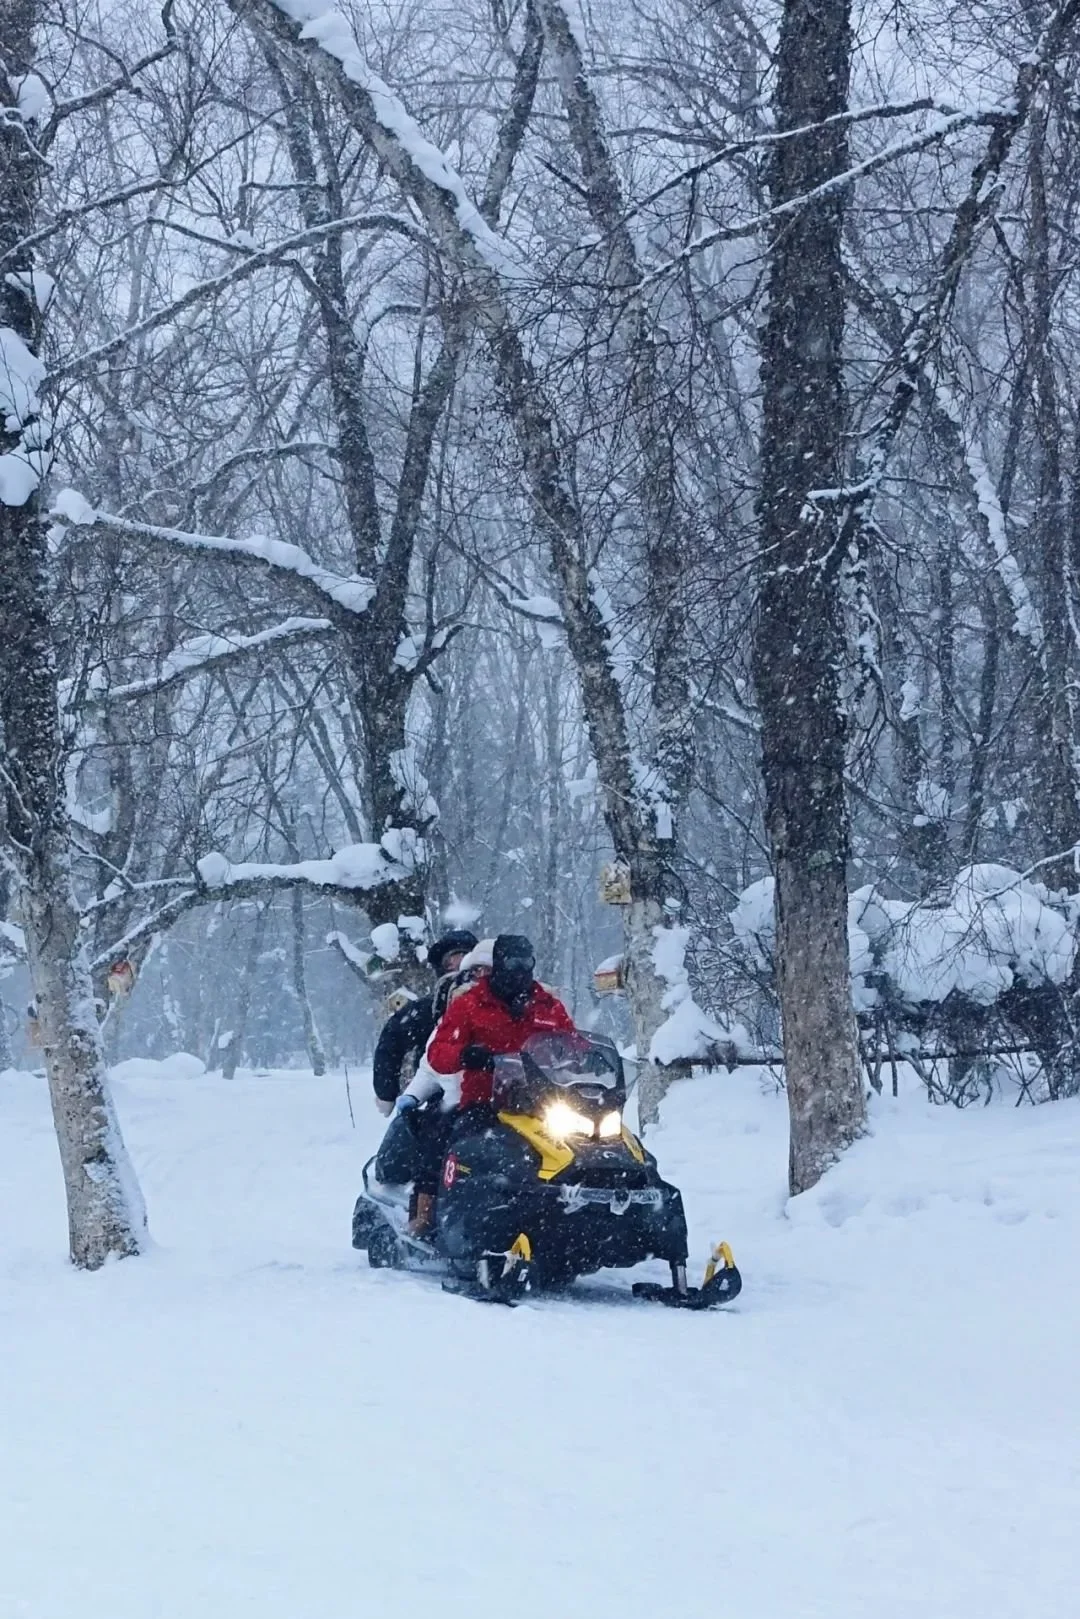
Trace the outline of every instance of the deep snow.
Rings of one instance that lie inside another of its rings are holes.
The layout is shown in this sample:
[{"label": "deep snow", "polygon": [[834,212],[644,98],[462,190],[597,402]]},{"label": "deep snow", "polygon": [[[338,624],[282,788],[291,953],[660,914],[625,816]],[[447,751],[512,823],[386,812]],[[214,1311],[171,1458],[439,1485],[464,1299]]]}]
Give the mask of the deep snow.
[{"label": "deep snow", "polygon": [[710,1237],[728,1237],[745,1274],[745,1293],[732,1310],[699,1318],[632,1304],[612,1281],[581,1285],[579,1298],[502,1311],[442,1295],[433,1283],[371,1270],[347,1245],[360,1163],[381,1129],[361,1075],[351,1078],[358,1128],[351,1130],[342,1079],[279,1074],[231,1082],[149,1064],[125,1064],[116,1081],[118,1108],[149,1204],[155,1251],[90,1278],[67,1268],[61,1191],[43,1081],[25,1074],[0,1075],[0,1126],[7,1170],[0,1185],[0,1619],[409,1619],[424,1614],[481,1619],[716,1619],[1063,1619],[1074,1611],[1080,1575],[1080,1319],[1076,1283],[1080,1212],[1080,1104],[951,1112],[911,1098],[876,1105],[874,1131],[813,1194],[784,1206],[785,1108],[754,1074],[706,1076],[674,1087],[652,1145],[687,1197],[699,1267]]}]

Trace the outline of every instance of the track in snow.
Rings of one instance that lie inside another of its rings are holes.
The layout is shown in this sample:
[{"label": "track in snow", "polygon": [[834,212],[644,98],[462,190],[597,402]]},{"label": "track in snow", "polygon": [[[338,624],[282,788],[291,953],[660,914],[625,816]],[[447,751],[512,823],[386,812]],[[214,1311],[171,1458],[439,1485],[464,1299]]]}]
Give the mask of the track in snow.
[{"label": "track in snow", "polygon": [[784,1212],[784,1104],[747,1074],[676,1085],[652,1145],[685,1195],[699,1267],[713,1237],[732,1241],[746,1289],[732,1309],[699,1317],[631,1304],[608,1278],[519,1311],[485,1310],[418,1278],[372,1270],[347,1245],[360,1166],[382,1127],[354,1075],[359,1130],[351,1131],[341,1077],[188,1078],[128,1063],[117,1086],[121,1117],[146,1190],[157,1248],[145,1259],[85,1278],[64,1265],[64,1214],[43,1082],[22,1074],[0,1077],[0,1131],[7,1169],[0,1185],[0,1616],[4,1619],[407,1619],[552,1619],[716,1619],[1065,1619],[1080,1577],[1076,1265],[1080,1228],[1080,1105],[956,1114],[914,1102],[879,1107],[875,1131],[818,1190]]}]

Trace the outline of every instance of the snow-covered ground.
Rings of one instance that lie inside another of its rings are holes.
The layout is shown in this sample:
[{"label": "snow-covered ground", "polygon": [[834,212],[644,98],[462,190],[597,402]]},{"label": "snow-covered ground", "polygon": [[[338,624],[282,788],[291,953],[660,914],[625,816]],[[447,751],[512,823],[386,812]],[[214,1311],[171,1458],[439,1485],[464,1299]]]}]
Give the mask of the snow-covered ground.
[{"label": "snow-covered ground", "polygon": [[709,1076],[675,1087],[652,1145],[686,1196],[700,1266],[710,1237],[728,1237],[745,1274],[745,1294],[729,1312],[695,1317],[632,1304],[609,1281],[580,1286],[578,1298],[501,1311],[443,1295],[435,1283],[369,1270],[347,1241],[360,1164],[381,1128],[361,1078],[352,1075],[358,1129],[351,1129],[342,1079],[279,1074],[225,1081],[127,1063],[116,1080],[120,1113],[146,1190],[157,1249],[91,1278],[67,1268],[62,1198],[43,1082],[26,1074],[0,1075],[0,1231],[0,1619],[494,1619],[716,1619],[1064,1619],[1075,1611],[1080,1580],[1080,1303],[1080,1105],[953,1112],[910,1099],[876,1106],[873,1133],[814,1194],[784,1205],[785,1105],[752,1074]]}]

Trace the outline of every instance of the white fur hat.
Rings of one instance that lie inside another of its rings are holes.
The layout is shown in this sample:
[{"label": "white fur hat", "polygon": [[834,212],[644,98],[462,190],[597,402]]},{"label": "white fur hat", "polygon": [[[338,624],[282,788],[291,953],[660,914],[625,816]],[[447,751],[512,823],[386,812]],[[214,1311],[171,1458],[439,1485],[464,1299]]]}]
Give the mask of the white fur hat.
[{"label": "white fur hat", "polygon": [[476,968],[491,968],[493,963],[493,954],[494,938],[487,938],[479,941],[477,945],[463,958],[459,968],[461,972]]}]

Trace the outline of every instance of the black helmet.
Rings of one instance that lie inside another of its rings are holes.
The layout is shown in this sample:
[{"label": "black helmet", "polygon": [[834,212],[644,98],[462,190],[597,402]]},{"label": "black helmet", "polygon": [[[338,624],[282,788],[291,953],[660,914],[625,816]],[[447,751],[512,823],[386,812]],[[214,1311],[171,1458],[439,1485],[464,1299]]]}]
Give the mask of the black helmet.
[{"label": "black helmet", "polygon": [[501,934],[494,941],[492,955],[492,969],[488,982],[491,992],[506,1004],[515,1018],[520,1016],[532,996],[535,962],[535,954],[531,941],[523,935]]},{"label": "black helmet", "polygon": [[492,955],[493,970],[498,971],[527,971],[531,974],[535,966],[535,950],[530,940],[523,935],[501,934],[494,940]]},{"label": "black helmet", "polygon": [[428,960],[437,976],[441,976],[443,969],[443,963],[446,957],[453,954],[466,954],[476,947],[478,941],[475,935],[467,930],[462,929],[450,931],[443,935],[428,948]]}]

